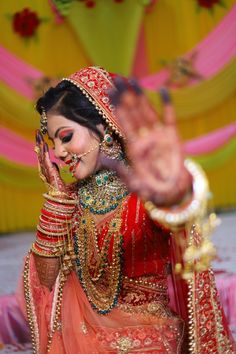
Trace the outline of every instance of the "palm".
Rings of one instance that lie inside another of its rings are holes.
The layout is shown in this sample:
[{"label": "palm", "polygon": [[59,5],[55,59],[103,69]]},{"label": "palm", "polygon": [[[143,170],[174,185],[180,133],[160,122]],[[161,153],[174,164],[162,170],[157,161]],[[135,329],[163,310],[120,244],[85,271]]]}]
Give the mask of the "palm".
[{"label": "palm", "polygon": [[36,144],[35,151],[37,154],[39,166],[39,171],[41,179],[48,185],[58,190],[58,191],[65,192],[67,191],[68,187],[64,182],[60,176],[59,169],[57,165],[51,161],[49,154],[48,147],[44,140],[42,135],[40,131],[36,131]]},{"label": "palm", "polygon": [[174,111],[170,103],[164,105],[164,113],[163,122],[159,121],[156,113],[143,93],[137,90],[123,89],[120,94],[118,84],[118,92],[114,93],[119,96],[119,102],[116,106],[116,112],[121,125],[126,133],[127,142],[126,147],[128,156],[131,162],[131,171],[128,173],[120,169],[121,173],[125,179],[130,189],[136,191],[143,197],[154,201],[158,204],[171,204],[175,202],[184,194],[191,184],[191,180],[184,166],[184,160],[182,146],[177,131]]}]

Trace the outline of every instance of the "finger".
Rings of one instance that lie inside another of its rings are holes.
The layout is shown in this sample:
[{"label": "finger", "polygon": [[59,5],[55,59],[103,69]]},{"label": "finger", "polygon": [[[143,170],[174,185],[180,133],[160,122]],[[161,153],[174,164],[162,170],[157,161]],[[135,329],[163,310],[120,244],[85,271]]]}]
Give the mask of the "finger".
[{"label": "finger", "polygon": [[130,85],[134,92],[137,96],[140,96],[139,101],[139,109],[142,116],[142,124],[149,125],[147,126],[151,127],[158,122],[158,118],[157,114],[146,96],[136,80],[134,79],[130,79],[132,80],[129,80]]},{"label": "finger", "polygon": [[40,130],[37,130],[38,140],[39,138],[40,144],[43,144],[44,143],[44,139],[42,134],[41,134]]},{"label": "finger", "polygon": [[35,132],[35,134],[36,144],[39,145],[40,143],[40,138],[38,132],[39,132],[38,128]]},{"label": "finger", "polygon": [[[122,109],[123,113],[120,117],[121,124],[126,125],[126,122],[130,127],[131,125],[132,131],[137,130],[142,127],[141,126],[145,125],[145,119],[142,115],[140,108],[140,102],[142,95],[136,95],[133,91],[129,90],[130,91],[126,91],[121,97],[121,100],[117,108],[118,111]],[[128,124],[127,122],[127,116],[128,117]]]},{"label": "finger", "polygon": [[131,175],[132,173],[130,169],[123,164],[123,163],[113,159],[108,158],[107,156],[101,153],[100,152],[99,159],[99,160],[103,167],[104,167],[107,169],[115,171],[127,186],[129,189],[130,185]]},{"label": "finger", "polygon": [[147,128],[146,130],[151,129],[157,121],[157,115],[138,83],[135,79],[131,79],[128,86],[122,82],[118,81],[118,87],[122,87],[119,90],[119,99],[115,102],[117,106],[117,114],[120,121],[124,129],[129,133],[129,131],[132,135],[139,134],[139,131],[143,131]]},{"label": "finger", "polygon": [[138,83],[138,81],[136,79],[132,78],[129,80],[129,84],[132,89],[133,90],[135,94],[139,95],[143,94],[143,90],[142,89]]},{"label": "finger", "polygon": [[52,162],[50,156],[49,149],[47,143],[44,143],[44,164],[47,169],[50,178],[53,177],[53,178],[56,177],[60,176],[60,171],[59,167],[56,162]]},{"label": "finger", "polygon": [[143,123],[143,120],[140,114],[139,107],[138,108],[139,102],[139,98],[142,94],[142,90],[134,80],[131,80],[131,83],[127,81],[120,77],[117,77],[114,81],[115,85],[117,89],[116,91],[112,93],[110,98],[113,104],[117,107],[117,111],[118,117],[124,129],[131,130],[140,128]]},{"label": "finger", "polygon": [[159,94],[160,92],[161,99],[163,103],[163,123],[166,125],[176,126],[176,116],[174,108],[172,104],[171,97],[169,92],[166,88],[162,87],[160,91]]},{"label": "finger", "polygon": [[146,126],[150,128],[148,129],[152,129],[156,124],[160,123],[157,113],[151,104],[148,99],[145,95],[143,95],[140,100],[139,109],[140,109],[140,113],[142,116]]},{"label": "finger", "polygon": [[151,106],[139,85],[136,80],[132,79],[128,83],[123,79],[119,77],[114,80],[117,90],[113,91],[109,93],[112,103],[117,107],[116,114],[123,128],[126,132],[127,138],[133,138],[134,135],[143,135],[147,133],[150,128],[157,122],[157,116],[154,110]]},{"label": "finger", "polygon": [[107,156],[102,153],[100,153],[99,156],[99,161],[101,165],[105,168],[110,169],[108,170],[113,170],[116,172],[125,179],[126,177],[126,173],[125,169],[127,169],[126,167],[124,170],[124,164],[123,164],[117,160],[111,159],[107,157]]},{"label": "finger", "polygon": [[119,176],[121,179],[126,185],[129,191],[129,192],[138,193],[140,194],[140,189],[144,189],[142,187],[142,183],[131,168],[126,167],[123,163],[108,158],[104,155],[100,153],[100,160],[102,163],[102,165],[108,169],[114,170]]},{"label": "finger", "polygon": [[36,132],[36,141],[40,142],[39,143],[38,146],[40,150],[39,154],[41,165],[42,163],[42,167],[43,167],[44,153],[44,140],[42,135],[40,131],[38,129]]},{"label": "finger", "polygon": [[54,162],[52,162],[52,164],[56,169],[59,174],[60,172],[60,170],[58,164]]},{"label": "finger", "polygon": [[48,145],[45,143],[43,143],[42,148],[42,166],[44,174],[46,177],[48,182],[50,183],[53,174],[55,170],[54,166],[53,166],[51,161],[50,159]]},{"label": "finger", "polygon": [[108,95],[111,102],[114,106],[117,106],[119,104],[121,95],[127,90],[128,90],[128,86],[126,81],[121,77],[116,77],[114,80],[114,82],[115,88],[111,90],[108,91]]},{"label": "finger", "polygon": [[42,155],[43,157],[42,152],[41,141],[40,137],[38,133],[40,131],[36,130],[35,135],[36,141],[36,145],[34,151],[36,152],[38,160],[39,166],[41,173],[43,173],[43,160]]}]

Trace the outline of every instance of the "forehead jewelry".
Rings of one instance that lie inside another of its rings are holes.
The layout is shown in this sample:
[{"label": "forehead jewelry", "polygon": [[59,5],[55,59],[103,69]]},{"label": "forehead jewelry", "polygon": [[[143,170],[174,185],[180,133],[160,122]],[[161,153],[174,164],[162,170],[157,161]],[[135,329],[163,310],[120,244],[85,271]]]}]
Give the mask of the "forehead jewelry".
[{"label": "forehead jewelry", "polygon": [[40,129],[42,134],[46,134],[47,132],[47,118],[45,110],[42,107],[42,112],[40,120]]}]

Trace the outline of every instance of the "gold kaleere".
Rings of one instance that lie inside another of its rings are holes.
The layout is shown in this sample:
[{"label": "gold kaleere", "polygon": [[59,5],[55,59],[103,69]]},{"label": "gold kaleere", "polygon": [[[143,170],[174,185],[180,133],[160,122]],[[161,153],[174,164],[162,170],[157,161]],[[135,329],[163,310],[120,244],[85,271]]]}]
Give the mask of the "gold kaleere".
[{"label": "gold kaleere", "polygon": [[211,213],[204,222],[192,224],[190,227],[189,234],[188,246],[184,253],[183,260],[183,264],[179,263],[176,264],[175,269],[176,273],[181,275],[183,279],[187,280],[192,278],[194,272],[202,272],[210,268],[212,262],[216,256],[216,250],[211,240],[212,233],[214,232],[215,228],[219,225],[220,221],[217,217],[215,213]]}]

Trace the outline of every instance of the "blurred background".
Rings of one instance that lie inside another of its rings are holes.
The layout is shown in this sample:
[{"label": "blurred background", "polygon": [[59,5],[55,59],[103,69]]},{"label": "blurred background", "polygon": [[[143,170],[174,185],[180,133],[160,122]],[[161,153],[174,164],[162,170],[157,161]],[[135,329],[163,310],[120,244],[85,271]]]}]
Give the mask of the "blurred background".
[{"label": "blurred background", "polygon": [[50,86],[60,79],[87,65],[97,65],[126,76],[136,76],[156,107],[160,112],[158,90],[164,85],[169,87],[177,113],[179,130],[184,141],[187,154],[200,162],[209,177],[212,193],[212,206],[219,209],[232,208],[236,206],[236,59],[236,1],[232,0],[89,0],[30,0],[0,1],[1,28],[0,45],[0,118],[1,122],[0,161],[0,232],[8,232],[34,229],[41,204],[42,184],[38,177],[36,158],[33,150],[35,129],[39,127],[39,117],[34,111],[35,100]]},{"label": "blurred background", "polygon": [[[34,132],[39,126],[39,117],[34,110],[35,101],[48,87],[82,67],[90,65],[101,66],[108,70],[125,76],[136,77],[157,110],[161,115],[161,107],[158,92],[162,86],[167,86],[172,96],[177,115],[179,130],[183,140],[186,154],[200,163],[208,175],[212,193],[210,203],[211,208],[224,213],[222,217],[224,222],[218,232],[216,242],[220,250],[218,260],[218,273],[224,274],[221,297],[228,295],[231,283],[231,306],[236,308],[236,291],[232,292],[232,280],[236,283],[235,279],[236,267],[232,260],[236,250],[236,79],[236,0],[69,0],[9,0],[0,2],[1,31],[0,42],[0,192],[0,262],[10,273],[3,270],[0,274],[2,287],[0,294],[12,292],[16,279],[16,270],[23,255],[33,238],[33,233],[18,233],[34,230],[42,203],[42,194],[44,188],[38,176],[36,156],[33,150],[34,144]],[[231,319],[232,325],[236,323],[236,314]]]}]

